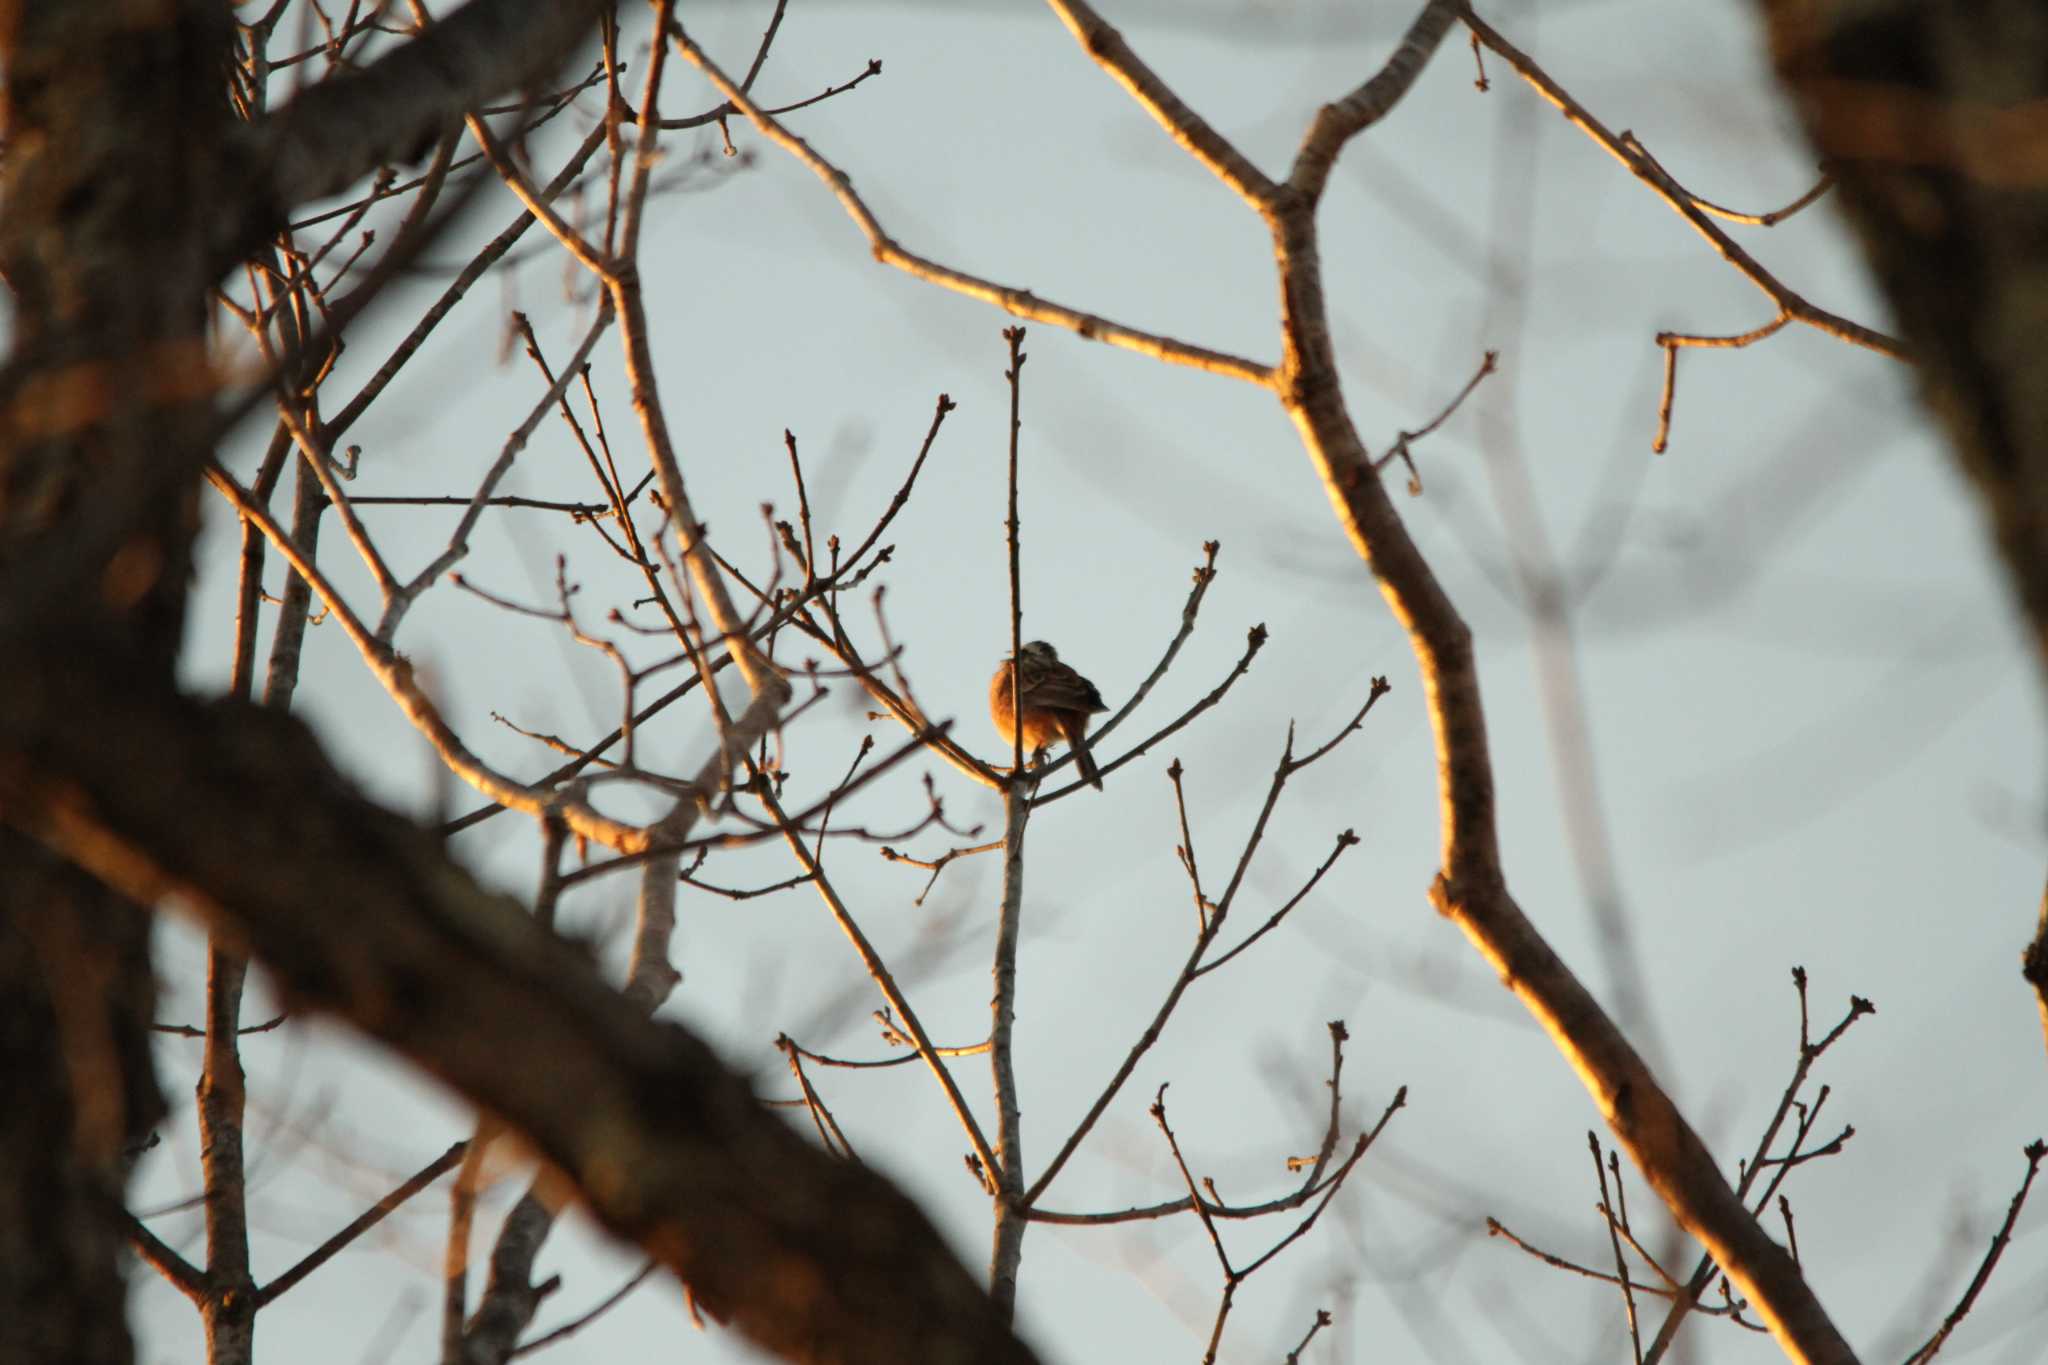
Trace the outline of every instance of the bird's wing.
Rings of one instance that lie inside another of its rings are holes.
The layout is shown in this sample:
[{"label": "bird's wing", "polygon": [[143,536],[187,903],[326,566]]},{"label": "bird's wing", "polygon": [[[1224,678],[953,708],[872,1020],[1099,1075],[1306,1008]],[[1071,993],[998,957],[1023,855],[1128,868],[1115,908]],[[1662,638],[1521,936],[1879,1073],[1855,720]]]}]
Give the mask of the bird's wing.
[{"label": "bird's wing", "polygon": [[1060,666],[1052,669],[1042,678],[1033,680],[1026,693],[1028,704],[1056,709],[1094,712],[1108,709],[1097,688],[1071,668]]}]

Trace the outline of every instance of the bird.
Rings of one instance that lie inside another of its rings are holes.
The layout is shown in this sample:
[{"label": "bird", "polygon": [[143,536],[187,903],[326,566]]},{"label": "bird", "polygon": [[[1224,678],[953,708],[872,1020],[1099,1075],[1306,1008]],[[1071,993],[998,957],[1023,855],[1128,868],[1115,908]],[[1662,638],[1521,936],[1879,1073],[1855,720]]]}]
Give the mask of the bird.
[{"label": "bird", "polygon": [[1017,695],[1013,698],[1011,675],[1014,661],[1008,657],[1000,662],[990,683],[990,715],[998,732],[1007,743],[1017,732],[1015,704],[1021,700],[1023,715],[1021,735],[1025,751],[1040,755],[1053,740],[1063,740],[1072,751],[1083,779],[1098,790],[1103,789],[1101,774],[1087,745],[1086,730],[1089,715],[1109,710],[1095,685],[1061,660],[1053,646],[1043,640],[1023,644],[1017,655]]}]

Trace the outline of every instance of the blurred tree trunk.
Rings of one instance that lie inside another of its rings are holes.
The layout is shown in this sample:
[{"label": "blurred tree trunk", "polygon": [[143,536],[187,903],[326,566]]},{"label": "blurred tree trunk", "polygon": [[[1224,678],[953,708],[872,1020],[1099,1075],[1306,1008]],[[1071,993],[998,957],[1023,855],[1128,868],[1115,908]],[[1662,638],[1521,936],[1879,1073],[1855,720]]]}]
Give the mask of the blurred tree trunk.
[{"label": "blurred tree trunk", "polygon": [[7,1077],[0,1124],[0,1359],[11,1361],[126,1362],[132,1355],[123,1311],[121,1204],[127,1150],[161,1113],[149,1064],[147,1024],[151,998],[146,915],[14,833],[0,831],[0,1075]]},{"label": "blurred tree trunk", "polygon": [[[10,6],[1,32],[7,147],[0,179],[0,268],[13,295],[13,350],[0,380],[0,615],[9,641],[92,656],[140,687],[169,687],[179,642],[194,529],[197,470],[212,434],[204,330],[209,287],[203,220],[214,211],[205,148],[218,146],[229,117],[221,84],[231,30],[225,5],[147,0]],[[153,1002],[146,913],[11,830],[0,832],[0,1066],[9,1081],[0,1127],[0,1263],[0,1359],[124,1362],[132,1356],[122,1309],[122,1192],[127,1152],[161,1115],[148,1049]],[[159,781],[134,754],[136,783]]]},{"label": "blurred tree trunk", "polygon": [[1917,357],[1924,396],[1949,432],[1958,460],[1979,491],[1993,535],[2043,658],[2048,658],[2048,317],[2048,10],[2035,0],[1963,0],[1933,5],[1906,0],[1759,0],[1776,66],[1825,162],[1834,171],[1845,211]]}]

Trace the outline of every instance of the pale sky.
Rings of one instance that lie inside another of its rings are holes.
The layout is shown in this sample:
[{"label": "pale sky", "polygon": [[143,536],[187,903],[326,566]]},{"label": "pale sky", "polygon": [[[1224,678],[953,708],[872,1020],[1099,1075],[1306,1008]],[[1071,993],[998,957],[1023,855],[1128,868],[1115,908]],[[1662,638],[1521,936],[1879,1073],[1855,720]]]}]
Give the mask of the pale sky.
[{"label": "pale sky", "polygon": [[[1897,362],[1797,328],[1747,350],[1684,356],[1670,452],[1651,456],[1662,330],[1736,333],[1770,320],[1770,305],[1667,208],[1495,61],[1484,96],[1456,32],[1394,115],[1346,152],[1324,211],[1325,270],[1354,417],[1374,450],[1433,416],[1493,348],[1502,367],[1417,455],[1425,492],[1397,503],[1477,634],[1510,885],[1526,912],[1605,1003],[1619,1000],[1569,849],[1530,616],[1513,597],[1510,531],[1534,520],[1574,572],[1604,566],[1571,617],[1601,804],[1650,1018],[1631,1031],[1729,1171],[1750,1150],[1796,1059],[1795,963],[1808,969],[1816,1034],[1858,994],[1877,1004],[1816,1070],[1832,1091],[1816,1131],[1856,1136],[1789,1182],[1807,1276],[1867,1360],[1902,1358],[1960,1293],[2048,1121],[2040,1024],[2017,967],[2042,888],[2040,679],[1968,494]],[[1192,919],[1166,765],[1181,759],[1205,877],[1235,860],[1291,720],[1320,744],[1384,673],[1394,686],[1355,737],[1290,785],[1248,880],[1239,933],[1286,900],[1346,827],[1363,839],[1278,932],[1197,987],[1046,1202],[1061,1209],[1117,1208],[1175,1197],[1180,1180],[1145,1108],[1160,1083],[1189,1163],[1237,1203],[1277,1196],[1320,1136],[1331,1019],[1347,1022],[1346,1140],[1405,1083],[1409,1102],[1316,1229],[1238,1291],[1222,1359],[1275,1361],[1330,1307],[1307,1361],[1627,1359],[1619,1296],[1486,1237],[1487,1214],[1560,1255],[1607,1264],[1585,1134],[1599,1119],[1574,1074],[1425,895],[1438,856],[1434,761],[1413,658],[1268,395],[1032,326],[1024,388],[1025,637],[1048,637],[1119,706],[1171,638],[1203,540],[1221,540],[1220,575],[1181,663],[1103,754],[1111,759],[1217,683],[1258,621],[1273,638],[1226,703],[1109,782],[1042,810],[1030,830],[1019,1029],[1026,1163],[1035,1175],[1146,1023],[1185,955]],[[761,501],[792,513],[782,430],[802,442],[818,524],[857,541],[901,480],[942,390],[959,402],[891,539],[887,615],[920,698],[993,761],[984,685],[1008,642],[1003,544],[1004,315],[878,265],[814,177],[736,122],[744,167],[719,156],[716,130],[671,139],[643,255],[660,377],[689,487],[723,552],[762,567]],[[1258,221],[1173,145],[1037,6],[795,2],[756,93],[782,104],[885,63],[859,90],[790,118],[910,249],[1121,321],[1262,360],[1277,356],[1271,257]],[[1483,11],[1613,129],[1630,129],[1696,194],[1748,210],[1784,204],[1815,178],[1743,4],[1501,3]],[[465,1111],[332,1024],[299,1022],[247,1042],[258,1279],[274,1274],[468,1130]],[[481,284],[350,439],[365,447],[357,493],[465,493],[545,386],[502,337],[507,307],[528,310],[552,358],[567,356],[592,314],[591,289],[536,232],[506,282]],[[685,891],[669,1005],[777,1099],[794,1093],[775,1034],[844,1056],[881,1057],[872,984],[808,888],[735,904]],[[1106,0],[1104,13],[1184,98],[1270,172],[1282,168],[1313,109],[1376,70],[1413,6]],[[1032,1227],[1024,1244],[1019,1326],[1048,1361],[1199,1359],[1221,1285],[1201,1226],[1189,1217],[1105,1230]],[[577,740],[611,728],[616,675],[554,630],[437,590],[399,635],[465,739],[506,771],[538,776],[560,760],[489,717]],[[446,1181],[258,1318],[262,1359],[423,1361],[435,1352]],[[984,1038],[998,865],[958,862],[920,909],[925,874],[846,841],[826,864],[941,1043]],[[959,1162],[966,1145],[926,1072],[908,1067],[819,1078],[856,1148],[926,1204],[971,1267],[986,1265],[989,1208]],[[300,706],[357,781],[408,809],[469,808],[331,625],[311,632]],[[591,534],[533,513],[491,512],[463,571],[498,592],[540,599],[562,550],[592,622],[633,593]],[[1733,229],[1808,299],[1878,328],[1890,323],[1827,201],[1775,229]],[[736,1337],[689,1327],[673,1285],[657,1280],[544,1358],[558,1362],[751,1359]],[[2038,1199],[1946,1359],[2036,1359],[2048,1214]],[[898,742],[844,683],[788,734],[793,791],[822,790],[867,734]],[[210,502],[187,676],[215,689],[226,679],[236,534]],[[178,1108],[138,1180],[143,1210],[198,1189],[190,1094],[199,1044],[166,1037],[163,1082]],[[882,830],[914,822],[930,770],[956,823],[1000,826],[997,799],[931,760],[878,787],[856,818]],[[595,1304],[639,1263],[575,1224],[542,1259],[566,1279],[536,1331]],[[139,1270],[131,1309],[144,1362],[199,1359],[199,1321],[178,1293]],[[479,874],[524,893],[535,880],[535,832],[505,816],[452,845]],[[506,491],[592,498],[583,461],[559,423],[542,427]],[[573,893],[562,920],[617,969],[634,886],[621,876]],[[433,274],[354,334],[334,394],[348,395],[444,278]],[[728,68],[744,68],[766,5],[694,4],[685,21]],[[365,510],[403,575],[436,553],[453,514]],[[165,1018],[198,1022],[199,946],[182,925],[164,934]],[[622,465],[639,460],[612,333],[598,345],[596,378]],[[700,706],[647,729],[646,753],[687,772],[711,733]],[[1707,1320],[1688,1327],[1694,1362],[1775,1359],[1769,1338]],[[780,845],[714,859],[705,876],[755,886],[796,872]],[[320,555],[364,609],[370,586],[331,524]],[[1293,1226],[1280,1219],[1225,1229],[1243,1261]],[[487,1202],[478,1255],[524,1178],[510,1167]],[[715,102],[678,63],[665,113]],[[197,1250],[197,1210],[151,1220],[168,1241]],[[986,1064],[955,1067],[988,1122]],[[494,194],[470,235],[495,234],[514,210]],[[902,845],[924,858],[962,841],[928,830]],[[1629,1207],[1647,1227],[1653,1196],[1629,1169]],[[246,473],[264,435],[247,431],[230,454]],[[1520,461],[1534,498],[1490,476]]]}]

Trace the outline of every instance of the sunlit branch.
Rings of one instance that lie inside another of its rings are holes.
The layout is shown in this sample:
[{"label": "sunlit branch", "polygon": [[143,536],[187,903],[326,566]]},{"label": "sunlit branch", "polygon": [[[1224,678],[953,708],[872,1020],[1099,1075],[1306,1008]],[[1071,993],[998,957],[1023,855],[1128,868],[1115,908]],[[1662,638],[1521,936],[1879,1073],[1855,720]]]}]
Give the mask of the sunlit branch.
[{"label": "sunlit branch", "polygon": [[826,184],[866,237],[876,259],[932,283],[990,303],[1018,317],[1062,327],[1083,336],[1161,359],[1265,386],[1274,382],[1274,367],[1129,327],[1093,314],[1038,298],[1032,291],[1005,286],[951,268],[901,247],[883,228],[847,176],[743,93],[680,27],[671,30],[678,49],[769,139],[797,158]]}]

